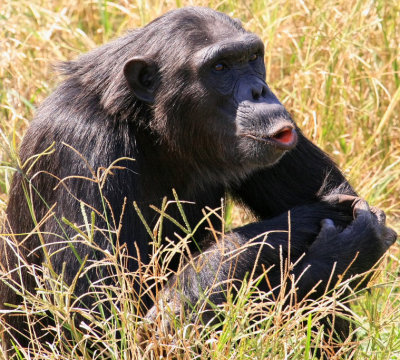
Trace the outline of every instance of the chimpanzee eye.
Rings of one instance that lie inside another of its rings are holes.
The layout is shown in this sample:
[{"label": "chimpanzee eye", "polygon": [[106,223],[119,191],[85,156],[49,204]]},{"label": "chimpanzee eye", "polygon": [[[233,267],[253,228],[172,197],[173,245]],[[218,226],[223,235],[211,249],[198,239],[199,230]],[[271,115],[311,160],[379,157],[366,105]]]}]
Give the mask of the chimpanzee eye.
[{"label": "chimpanzee eye", "polygon": [[251,55],[249,61],[254,61],[258,58],[258,54],[255,53]]},{"label": "chimpanzee eye", "polygon": [[225,69],[225,65],[221,63],[217,63],[219,64],[214,65],[214,69],[217,71],[221,71]]}]

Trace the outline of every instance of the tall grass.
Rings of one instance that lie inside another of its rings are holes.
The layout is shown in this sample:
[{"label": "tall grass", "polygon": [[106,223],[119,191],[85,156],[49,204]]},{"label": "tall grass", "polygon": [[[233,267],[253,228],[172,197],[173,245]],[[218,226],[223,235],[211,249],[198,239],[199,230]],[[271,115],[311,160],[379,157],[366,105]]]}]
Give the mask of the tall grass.
[{"label": "tall grass", "polygon": [[[17,155],[18,146],[38,104],[50,93],[58,81],[53,65],[60,61],[74,58],[79,54],[122,34],[129,28],[139,27],[170,9],[188,5],[208,6],[241,19],[247,29],[258,33],[266,45],[267,81],[307,135],[334,158],[360,194],[373,204],[386,210],[390,224],[400,232],[400,3],[396,0],[296,0],[215,1],[155,0],[151,1],[63,0],[2,0],[0,4],[0,218],[4,221],[4,211],[12,175],[20,165]],[[55,338],[52,347],[37,341],[30,352],[16,348],[15,358],[54,359],[106,359],[163,358],[204,359],[311,359],[317,357],[313,349],[320,344],[322,329],[314,326],[328,312],[346,310],[348,303],[336,300],[347,284],[340,285],[331,296],[301,308],[284,309],[282,299],[263,307],[255,286],[256,278],[245,281],[237,297],[218,310],[224,314],[222,326],[201,327],[200,319],[176,318],[173,337],[164,330],[162,317],[150,339],[143,343],[140,335],[146,326],[146,319],[135,317],[137,304],[133,294],[131,276],[123,266],[124,251],[117,251],[119,255],[107,254],[99,267],[113,265],[120,285],[112,292],[98,284],[93,289],[108,312],[79,308],[68,286],[46,266],[40,269],[34,268],[38,289],[44,289],[44,281],[53,292],[40,291],[36,294],[25,294],[28,314],[50,308],[55,321],[51,330]],[[400,359],[400,294],[398,286],[399,248],[394,246],[378,270],[369,292],[361,292],[349,299],[353,304],[352,320],[357,342],[348,341],[343,346],[342,357],[356,359]],[[226,217],[228,227],[239,225],[249,219],[245,211],[231,204]],[[84,232],[76,227],[76,241],[89,241],[94,229],[88,212]],[[166,277],[165,270],[154,266],[148,269],[148,276]],[[61,328],[67,329],[74,341],[66,342]],[[78,313],[85,319],[77,327],[74,318]],[[162,251],[173,251],[155,247],[154,258]],[[2,280],[7,282],[7,274],[0,273]]]}]

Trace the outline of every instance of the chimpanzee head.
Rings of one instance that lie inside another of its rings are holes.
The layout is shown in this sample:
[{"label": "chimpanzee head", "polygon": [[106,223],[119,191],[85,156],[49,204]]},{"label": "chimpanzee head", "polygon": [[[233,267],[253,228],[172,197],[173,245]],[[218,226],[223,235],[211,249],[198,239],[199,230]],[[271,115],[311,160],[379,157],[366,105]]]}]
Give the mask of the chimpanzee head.
[{"label": "chimpanzee head", "polygon": [[223,172],[230,169],[243,174],[260,167],[270,166],[278,161],[284,153],[296,145],[297,138],[295,126],[289,115],[265,82],[264,47],[262,41],[255,35],[244,30],[239,22],[222,13],[203,8],[186,8],[170,12],[152,22],[141,30],[142,53],[136,51],[124,66],[124,75],[134,96],[153,110],[148,126],[169,149],[188,161],[195,161],[198,167],[218,169]]}]

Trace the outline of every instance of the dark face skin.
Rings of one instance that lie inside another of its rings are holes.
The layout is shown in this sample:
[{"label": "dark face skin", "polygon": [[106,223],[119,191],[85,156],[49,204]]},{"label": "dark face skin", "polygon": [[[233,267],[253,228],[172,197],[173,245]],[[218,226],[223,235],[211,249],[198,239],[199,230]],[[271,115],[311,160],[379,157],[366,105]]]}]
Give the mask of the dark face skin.
[{"label": "dark face skin", "polygon": [[[185,140],[176,146],[182,153],[191,152],[191,158],[220,169],[236,167],[246,173],[255,169],[275,164],[285,153],[297,144],[295,125],[286,110],[269,88],[265,81],[264,48],[263,43],[256,35],[243,31],[232,33],[231,29],[222,28],[213,38],[193,46],[190,52],[185,54],[184,62],[175,66],[174,79],[178,79],[183,72],[190,80],[185,89],[184,95],[177,91],[176,97],[185,96],[179,103],[185,103],[181,110],[176,108],[172,120],[167,120],[167,129],[186,129],[184,135],[175,137]],[[161,74],[162,64],[157,63],[157,57],[137,57],[130,60],[125,66],[124,71],[127,81],[137,98],[147,103],[153,104],[157,118],[158,92],[164,87],[174,90],[174,81],[168,79],[165,74]],[[179,126],[171,124],[172,121],[180,121]],[[163,129],[156,129],[162,138]],[[192,143],[197,145],[192,150]],[[174,138],[168,134],[167,138]]]},{"label": "dark face skin", "polygon": [[218,109],[228,127],[230,127],[234,118],[235,144],[238,158],[256,165],[272,165],[288,150],[295,146],[297,138],[293,122],[285,109],[271,91],[265,81],[264,47],[260,39],[253,34],[245,34],[235,39],[224,40],[201,50],[195,54],[200,79],[210,86],[210,95],[215,97],[222,106]]}]

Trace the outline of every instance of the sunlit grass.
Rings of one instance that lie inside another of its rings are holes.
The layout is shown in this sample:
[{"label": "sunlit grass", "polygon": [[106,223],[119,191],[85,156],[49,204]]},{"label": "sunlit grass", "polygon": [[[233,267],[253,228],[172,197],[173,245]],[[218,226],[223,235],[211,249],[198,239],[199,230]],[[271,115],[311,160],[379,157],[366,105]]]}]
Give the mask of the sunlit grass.
[{"label": "sunlit grass", "polygon": [[[241,19],[246,28],[259,34],[266,46],[267,81],[307,135],[334,158],[360,194],[372,204],[386,210],[390,224],[400,232],[400,4],[397,0],[255,1],[224,0],[220,1],[192,1],[176,0],[132,1],[2,0],[0,6],[0,217],[4,221],[4,210],[11,178],[18,165],[17,148],[38,104],[49,94],[59,80],[53,66],[59,61],[70,59],[124,33],[129,28],[139,27],[170,9],[187,5],[209,6]],[[95,359],[133,359],[139,356],[155,359],[179,354],[180,358],[247,359],[312,359],[314,346],[319,343],[321,335],[313,326],[323,314],[343,306],[329,297],[302,309],[282,309],[283,301],[260,309],[259,295],[249,281],[234,306],[229,303],[219,310],[226,314],[221,328],[195,326],[187,319],[177,325],[173,341],[161,329],[145,347],[141,346],[137,335],[144,320],[134,316],[137,305],[129,280],[136,274],[129,274],[117,263],[122,260],[109,254],[105,258],[118,269],[120,288],[111,293],[103,288],[95,288],[113,315],[106,319],[102,314],[74,307],[72,292],[49,268],[34,269],[39,290],[44,288],[44,277],[57,296],[44,292],[27,295],[27,311],[38,311],[50,307],[55,317],[54,344],[52,348],[38,341],[30,356],[37,359]],[[398,286],[399,250],[395,245],[380,268],[370,292],[361,292],[355,302],[353,319],[358,338],[356,344],[348,343],[343,347],[344,358],[367,359],[400,359],[400,298]],[[236,226],[249,219],[243,209],[234,208],[228,212],[227,226]],[[85,326],[76,328],[71,314],[82,313],[86,316]],[[63,342],[62,326],[71,332],[75,341],[73,345]],[[98,351],[93,353],[85,347],[89,341],[98,345]],[[256,328],[252,320],[261,310],[263,319]],[[28,354],[21,349],[16,358],[28,358]],[[156,276],[166,276],[156,267]],[[115,306],[115,298],[120,300],[121,307]],[[85,241],[77,230],[78,241]]]}]

